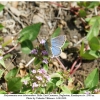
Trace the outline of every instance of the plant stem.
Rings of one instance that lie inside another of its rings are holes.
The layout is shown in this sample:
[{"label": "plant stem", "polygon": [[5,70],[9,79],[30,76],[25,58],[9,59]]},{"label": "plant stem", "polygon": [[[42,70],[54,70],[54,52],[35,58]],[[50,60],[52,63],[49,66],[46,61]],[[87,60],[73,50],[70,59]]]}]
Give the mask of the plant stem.
[{"label": "plant stem", "polygon": [[9,50],[2,55],[5,55],[9,53],[15,49],[19,44],[17,44],[17,45],[13,47]]},{"label": "plant stem", "polygon": [[60,64],[65,71],[67,69],[65,67],[59,59],[60,58],[56,57],[55,58]]},{"label": "plant stem", "polygon": [[26,67],[27,67],[34,61],[35,57],[31,59],[25,66]]},{"label": "plant stem", "polygon": [[63,7],[64,6],[59,3],[53,2],[49,2],[49,4],[54,4],[59,7]]},{"label": "plant stem", "polygon": [[[80,57],[76,60],[75,61],[72,66],[70,70],[70,74],[73,74],[80,66],[82,62],[82,59]],[[76,65],[78,61],[80,61],[78,65],[77,66]],[[74,70],[75,65],[76,67],[75,69]]]},{"label": "plant stem", "polygon": [[76,67],[74,70],[72,70],[71,74],[75,74],[74,73],[80,66],[82,62],[80,60],[80,62]]}]

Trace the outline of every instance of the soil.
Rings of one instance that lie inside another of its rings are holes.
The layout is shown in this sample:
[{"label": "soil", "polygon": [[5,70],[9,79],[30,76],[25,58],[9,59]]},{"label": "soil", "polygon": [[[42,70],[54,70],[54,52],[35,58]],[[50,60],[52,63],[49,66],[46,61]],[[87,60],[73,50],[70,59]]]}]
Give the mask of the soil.
[{"label": "soil", "polygon": [[[17,14],[10,10],[8,5],[12,6],[12,2],[8,2],[4,5],[7,6],[9,8],[7,11],[5,8],[3,11],[3,17],[0,18],[0,22],[3,23],[4,23],[4,21],[11,19],[13,19],[15,24],[13,28],[10,27],[10,29],[6,24],[5,27],[6,31],[4,32],[1,31],[0,36],[4,37],[5,38],[8,36],[13,36],[15,37],[19,35],[19,33],[24,27],[40,21],[40,22],[44,23],[41,29],[37,40],[34,41],[33,44],[38,45],[38,40],[44,39],[48,39],[49,37],[55,29],[59,26],[62,28],[61,34],[65,34],[67,38],[68,41],[70,41],[71,45],[67,47],[64,51],[64,52],[67,56],[67,58],[65,59],[60,58],[61,62],[63,63],[67,70],[70,69],[73,63],[78,57],[78,46],[76,47],[72,46],[84,37],[86,36],[86,33],[83,25],[81,19],[80,21],[80,17],[78,17],[73,13],[69,10],[70,6],[69,6],[71,2],[59,2],[59,3],[64,6],[60,7],[60,6],[55,4],[52,2],[18,2],[18,6],[14,8],[16,9],[20,12],[22,11],[27,13],[26,16],[20,14],[18,17]],[[84,83],[84,80],[87,76],[93,69],[97,67],[99,70],[99,74],[100,72],[100,59],[96,59],[96,60],[89,61],[85,60],[82,60],[82,63],[80,67],[73,75],[75,78],[74,84],[75,84],[80,81],[82,83]],[[16,49],[9,53],[12,54],[12,58],[6,60],[5,63],[7,66],[8,71],[15,67],[15,66],[17,67],[21,61],[22,60],[24,60],[26,64],[27,63],[30,61],[31,57],[27,56],[29,55],[24,54],[20,51],[20,47],[19,45]],[[0,85],[3,85],[4,82],[1,78],[0,81]],[[6,48],[4,48],[8,50],[11,48],[12,44]],[[11,13],[13,14],[16,18],[12,17]],[[19,21],[15,20],[18,18]],[[10,14],[9,11],[11,12]],[[0,68],[2,68],[1,66]],[[66,9],[63,9],[64,8]]]}]

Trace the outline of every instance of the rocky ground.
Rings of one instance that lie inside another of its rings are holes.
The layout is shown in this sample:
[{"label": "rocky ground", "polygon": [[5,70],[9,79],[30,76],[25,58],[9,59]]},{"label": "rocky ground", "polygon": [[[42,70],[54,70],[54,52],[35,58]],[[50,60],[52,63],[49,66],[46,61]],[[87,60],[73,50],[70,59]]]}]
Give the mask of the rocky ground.
[{"label": "rocky ground", "polygon": [[[32,2],[34,1],[28,2],[23,1],[19,2],[0,2],[5,5],[5,6],[4,10],[0,12],[0,24],[1,22],[4,26],[4,28],[1,32],[0,30],[0,37],[3,37],[5,42],[11,39],[11,37],[14,37],[15,41],[19,35],[20,31],[25,27],[34,23],[41,22],[43,23],[43,25],[38,36],[38,39],[33,42],[34,45],[38,44],[38,40],[45,39],[45,40],[49,38],[49,37],[58,26],[62,28],[61,34],[65,34],[67,38],[68,41],[70,42],[68,46],[64,51],[67,57],[63,59],[63,57],[60,57],[61,62],[63,63],[66,68],[66,69],[70,69],[74,61],[77,59],[78,55],[77,49],[80,47],[80,44],[76,46],[73,46],[79,41],[86,36],[86,32],[85,31],[84,26],[79,16],[78,18],[70,9],[70,7],[75,5],[76,7],[76,2],[58,2],[60,3],[54,2],[36,2],[38,1]],[[86,77],[94,68],[98,67],[100,72],[100,59],[96,59],[98,60],[86,61],[88,60],[82,60],[82,63],[80,67],[73,75],[75,78],[74,84],[78,84],[76,83],[79,82],[83,84],[83,82]],[[18,66],[21,61],[24,60],[25,62],[25,64],[29,62],[31,58],[27,55],[22,53],[20,49],[21,49],[19,45],[16,49],[9,53],[13,55],[12,56],[11,58],[6,60],[5,63],[7,67],[8,71],[13,68]],[[13,45],[11,42],[5,49],[4,51],[8,51]],[[3,81],[1,79],[0,81],[0,85],[3,85]],[[90,14],[93,14],[93,11],[91,11],[92,13]],[[56,68],[54,67],[52,68],[54,68],[53,70]],[[51,66],[50,63],[49,66]],[[0,68],[2,68],[1,66]],[[57,68],[57,65],[56,66]]]}]

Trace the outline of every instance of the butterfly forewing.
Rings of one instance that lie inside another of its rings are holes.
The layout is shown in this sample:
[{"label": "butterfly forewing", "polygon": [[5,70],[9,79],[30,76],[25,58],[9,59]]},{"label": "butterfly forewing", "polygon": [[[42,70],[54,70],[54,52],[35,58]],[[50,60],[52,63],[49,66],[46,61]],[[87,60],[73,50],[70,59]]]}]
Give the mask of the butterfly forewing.
[{"label": "butterfly forewing", "polygon": [[65,42],[66,38],[66,36],[65,35],[62,35],[58,36],[54,38],[51,39],[51,46],[62,47]]}]

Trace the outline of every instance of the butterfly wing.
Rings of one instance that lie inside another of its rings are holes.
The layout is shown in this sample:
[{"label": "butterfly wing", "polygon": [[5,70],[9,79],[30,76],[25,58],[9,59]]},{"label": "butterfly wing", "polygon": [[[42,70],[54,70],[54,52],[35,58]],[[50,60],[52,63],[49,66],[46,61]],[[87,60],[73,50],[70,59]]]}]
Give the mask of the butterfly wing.
[{"label": "butterfly wing", "polygon": [[66,36],[65,35],[62,35],[58,36],[54,38],[51,39],[51,46],[62,47],[65,42],[66,38]]},{"label": "butterfly wing", "polygon": [[61,52],[61,48],[65,42],[66,38],[66,36],[65,35],[62,35],[58,36],[54,38],[50,39],[52,40],[48,39],[47,42],[46,40],[45,47],[48,53],[51,57],[56,57],[60,55],[62,51]]},{"label": "butterfly wing", "polygon": [[61,53],[62,52],[60,48],[55,46],[52,46],[51,49],[53,58],[54,57],[56,57],[60,55]]}]

